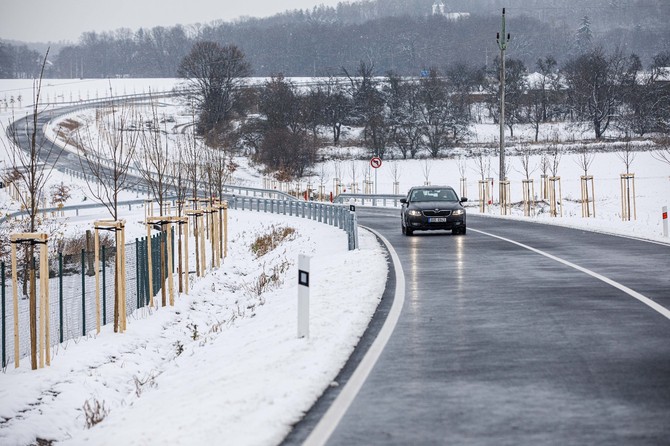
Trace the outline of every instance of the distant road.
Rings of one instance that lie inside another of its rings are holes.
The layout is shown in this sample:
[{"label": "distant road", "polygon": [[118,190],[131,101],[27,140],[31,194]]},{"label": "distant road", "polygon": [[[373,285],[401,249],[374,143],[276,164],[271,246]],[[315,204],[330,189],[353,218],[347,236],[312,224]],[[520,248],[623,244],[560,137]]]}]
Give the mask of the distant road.
[{"label": "distant road", "polygon": [[468,216],[468,236],[426,232],[410,237],[401,236],[399,211],[359,209],[359,223],[379,231],[395,247],[405,272],[406,294],[400,319],[380,358],[327,443],[331,445],[555,445],[578,444],[653,445],[670,444],[670,286],[670,246],[552,226]]}]

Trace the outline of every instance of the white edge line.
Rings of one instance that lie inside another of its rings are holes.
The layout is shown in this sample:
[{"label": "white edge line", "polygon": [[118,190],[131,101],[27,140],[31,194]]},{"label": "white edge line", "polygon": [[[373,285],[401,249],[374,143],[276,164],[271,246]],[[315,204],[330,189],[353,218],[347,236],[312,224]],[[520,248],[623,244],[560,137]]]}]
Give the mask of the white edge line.
[{"label": "white edge line", "polygon": [[323,445],[327,442],[348,409],[375,365],[395,328],[404,304],[405,296],[405,282],[404,273],[398,255],[386,238],[370,228],[365,228],[382,240],[390,253],[395,271],[396,283],[394,301],[385,322],[373,343],[339,394],[316,426],[302,445],[312,446]]},{"label": "white edge line", "polygon": [[582,272],[618,289],[631,296],[659,313],[670,320],[670,310],[641,294],[609,278],[590,270],[540,250],[513,240],[492,234],[484,231],[468,228],[469,230],[501,240],[511,243],[541,255],[558,262]]},{"label": "white edge line", "polygon": [[471,215],[487,218],[498,219],[510,221],[517,221],[536,224],[559,227],[567,229],[589,232],[623,238],[638,241],[650,243],[662,246],[670,246],[670,241],[666,240],[661,240],[658,235],[653,238],[645,238],[642,236],[636,236],[618,233],[604,228],[598,228],[585,226],[573,225],[556,221],[549,221],[530,219],[515,215],[509,216],[496,215],[481,213],[472,213]]}]

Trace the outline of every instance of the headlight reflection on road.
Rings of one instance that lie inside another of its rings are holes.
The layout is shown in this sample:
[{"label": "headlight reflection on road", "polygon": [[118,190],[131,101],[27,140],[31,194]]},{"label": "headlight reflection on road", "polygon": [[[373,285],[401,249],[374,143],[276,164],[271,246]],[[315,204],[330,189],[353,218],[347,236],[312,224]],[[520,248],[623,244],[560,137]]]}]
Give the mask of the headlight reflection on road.
[{"label": "headlight reflection on road", "polygon": [[420,239],[416,237],[411,237],[408,239],[409,243],[410,270],[409,272],[410,280],[407,282],[411,285],[408,288],[409,300],[413,311],[417,309],[419,304],[419,296],[417,290],[417,286],[420,282],[418,275],[418,270],[420,251]]},{"label": "headlight reflection on road", "polygon": [[465,271],[464,264],[464,246],[465,236],[457,236],[455,246],[455,262],[456,268],[455,273],[457,285],[457,290],[460,292],[464,290],[463,286],[464,280]]}]

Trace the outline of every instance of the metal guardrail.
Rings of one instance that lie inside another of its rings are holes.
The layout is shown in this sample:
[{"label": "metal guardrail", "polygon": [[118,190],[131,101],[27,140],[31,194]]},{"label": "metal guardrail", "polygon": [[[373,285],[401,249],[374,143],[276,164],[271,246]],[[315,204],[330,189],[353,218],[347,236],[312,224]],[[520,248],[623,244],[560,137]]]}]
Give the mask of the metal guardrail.
[{"label": "metal guardrail", "polygon": [[290,197],[281,199],[271,198],[233,196],[229,197],[229,205],[232,209],[253,210],[260,212],[270,213],[301,217],[337,227],[345,231],[348,236],[348,250],[353,250],[359,247],[358,241],[357,220],[355,212],[351,212],[347,207],[339,204],[310,201],[303,201]]},{"label": "metal guardrail", "polygon": [[[229,205],[232,209],[249,210],[255,210],[259,212],[272,213],[300,217],[335,226],[347,233],[349,241],[348,245],[350,250],[358,249],[357,222],[355,213],[350,212],[345,205],[336,203],[327,203],[299,200],[285,193],[276,191],[242,186],[226,186],[224,196],[229,201]],[[105,207],[100,203],[90,203],[67,206],[43,208],[39,209],[39,213],[51,213],[73,211],[78,215],[81,210]],[[135,199],[119,202],[119,207],[128,206],[130,211],[131,206],[145,203],[148,199]],[[25,210],[12,213],[0,218],[0,224],[10,218],[15,218],[29,214]],[[170,196],[166,201],[176,201],[176,196]]]},{"label": "metal guardrail", "polygon": [[352,199],[354,204],[359,204],[362,206],[368,205],[373,206],[379,206],[388,207],[386,206],[400,207],[400,198],[405,198],[405,195],[385,194],[358,194],[347,193],[336,196],[333,200],[334,203],[338,203],[349,204]]}]

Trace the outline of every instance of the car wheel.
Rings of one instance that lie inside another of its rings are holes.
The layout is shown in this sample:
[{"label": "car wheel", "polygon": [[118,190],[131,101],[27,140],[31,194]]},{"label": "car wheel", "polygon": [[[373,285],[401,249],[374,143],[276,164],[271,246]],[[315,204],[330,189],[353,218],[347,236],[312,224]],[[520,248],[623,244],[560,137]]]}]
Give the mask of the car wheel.
[{"label": "car wheel", "polygon": [[452,229],[452,234],[455,235],[461,234],[464,235],[466,234],[466,227],[458,227],[460,228],[456,228]]},{"label": "car wheel", "polygon": [[413,234],[413,230],[408,228],[405,228],[405,235],[410,236],[414,235]]}]

